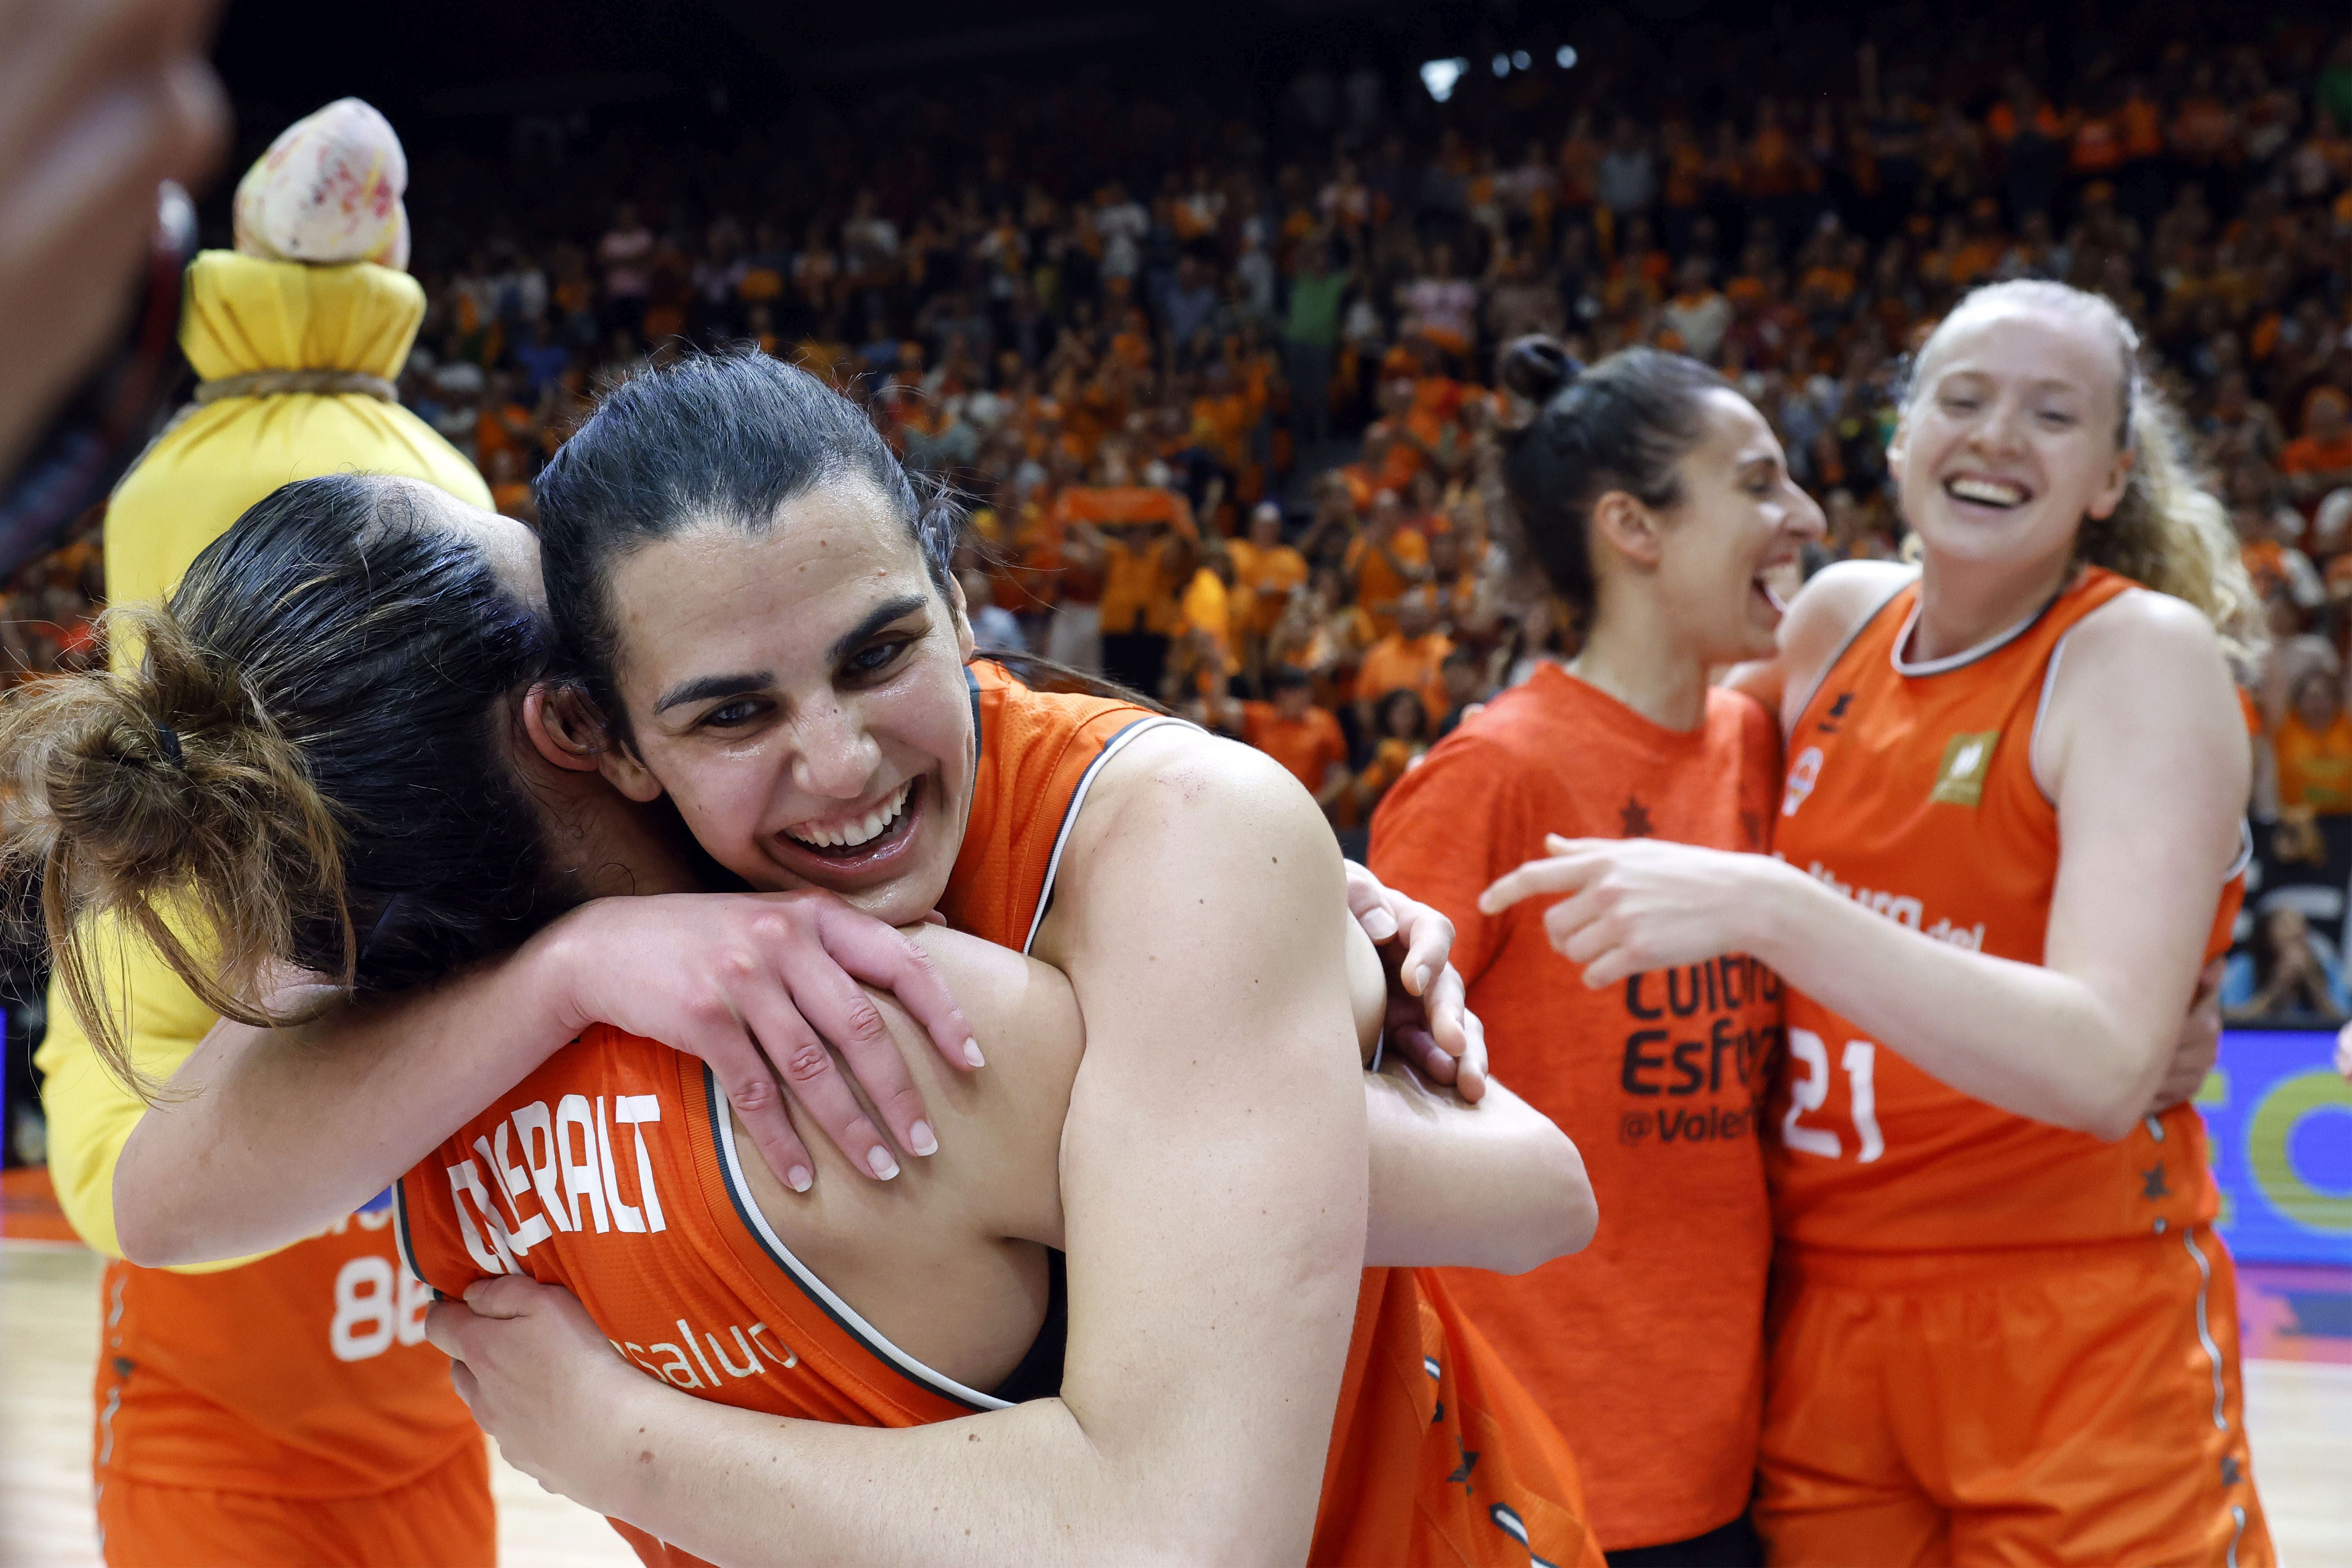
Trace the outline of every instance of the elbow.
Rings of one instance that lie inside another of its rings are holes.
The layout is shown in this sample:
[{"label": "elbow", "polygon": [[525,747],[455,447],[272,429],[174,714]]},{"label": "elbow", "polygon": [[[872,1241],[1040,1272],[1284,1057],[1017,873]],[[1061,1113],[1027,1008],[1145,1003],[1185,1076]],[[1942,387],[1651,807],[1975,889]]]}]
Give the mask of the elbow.
[{"label": "elbow", "polygon": [[1521,1247],[1496,1271],[1511,1274],[1525,1274],[1556,1258],[1575,1254],[1590,1244],[1597,1232],[1599,1218],[1597,1201],[1582,1160],[1572,1140],[1547,1121],[1538,1175],[1527,1193],[1530,1203],[1529,1223],[1520,1229]]}]

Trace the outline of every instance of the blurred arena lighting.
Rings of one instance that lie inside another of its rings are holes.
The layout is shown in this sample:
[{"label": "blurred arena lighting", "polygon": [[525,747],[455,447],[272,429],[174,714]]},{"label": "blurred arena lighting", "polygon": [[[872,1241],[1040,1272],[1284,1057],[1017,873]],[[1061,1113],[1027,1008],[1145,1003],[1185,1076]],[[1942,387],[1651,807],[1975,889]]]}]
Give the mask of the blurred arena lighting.
[{"label": "blurred arena lighting", "polygon": [[1499,78],[1507,75],[1511,68],[1510,58],[1507,54],[1497,53],[1492,59],[1492,68],[1495,75]]},{"label": "blurred arena lighting", "polygon": [[1527,50],[1515,50],[1510,57],[1513,68],[1524,71],[1531,68],[1531,58]]},{"label": "blurred arena lighting", "polygon": [[1460,79],[1467,71],[1469,61],[1465,58],[1457,57],[1424,61],[1418,69],[1421,79],[1433,100],[1443,103],[1448,100]]},{"label": "blurred arena lighting", "polygon": [[1555,56],[1557,65],[1562,69],[1573,68],[1578,60],[1577,51],[1571,46],[1562,45],[1558,49]]}]

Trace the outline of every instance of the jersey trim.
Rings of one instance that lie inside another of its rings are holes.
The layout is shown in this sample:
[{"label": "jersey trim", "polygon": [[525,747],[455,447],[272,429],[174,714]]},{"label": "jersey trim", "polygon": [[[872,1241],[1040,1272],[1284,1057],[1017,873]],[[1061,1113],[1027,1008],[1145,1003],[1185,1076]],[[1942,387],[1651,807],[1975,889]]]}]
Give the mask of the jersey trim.
[{"label": "jersey trim", "polygon": [[404,1196],[404,1179],[395,1179],[391,1187],[395,1213],[394,1238],[396,1249],[404,1268],[411,1278],[422,1284],[430,1284],[417,1266],[410,1227],[410,1217]]},{"label": "jersey trim", "polygon": [[[1919,574],[1915,571],[1906,580],[1872,606],[1850,629],[1832,653],[1822,665],[1813,683],[1795,709],[1801,727],[1811,707],[1853,645],[1895,599],[1919,581]],[[1790,733],[1792,737],[1795,731],[1792,727]]]},{"label": "jersey trim", "polygon": [[751,1202],[730,1110],[711,1069],[706,1064],[704,1074],[709,1117],[724,1184],[740,1218],[771,1258],[825,1314],[874,1354],[929,1391],[974,1411],[1010,1408],[1011,1402],[966,1386],[929,1367],[892,1343],[830,1289],[783,1245],[755,1203]]},{"label": "jersey trim", "polygon": [[1028,955],[1052,904],[1060,859],[1090,787],[1104,765],[1130,742],[1150,729],[1178,724],[1190,726],[1188,721],[1167,715],[1150,715],[1134,721],[1113,735],[1083,772],[1067,803],[1042,881],[1036,908],[1020,952]]},{"label": "jersey trim", "polygon": [[1916,625],[1923,605],[1916,600],[1888,651],[1892,666],[1897,676],[1913,679],[1940,675],[1980,660],[2028,633],[2074,584],[2071,581],[2036,610],[2007,630],[1969,648],[1940,658],[1914,662],[1906,661],[1902,654]]}]

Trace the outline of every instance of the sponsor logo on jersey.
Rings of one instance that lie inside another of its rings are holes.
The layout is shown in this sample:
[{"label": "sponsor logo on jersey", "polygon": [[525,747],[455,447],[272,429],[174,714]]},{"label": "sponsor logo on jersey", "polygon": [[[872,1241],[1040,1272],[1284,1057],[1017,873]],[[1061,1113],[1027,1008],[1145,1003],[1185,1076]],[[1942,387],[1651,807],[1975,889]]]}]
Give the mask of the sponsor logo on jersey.
[{"label": "sponsor logo on jersey", "polygon": [[1990,770],[2000,731],[1956,733],[1948,742],[1935,784],[1929,794],[1930,801],[1977,808],[1980,804],[1984,784]]},{"label": "sponsor logo on jersey", "polygon": [[1925,904],[1918,898],[1898,892],[1858,888],[1837,878],[1834,873],[1816,859],[1807,868],[1810,875],[1833,890],[1882,915],[1923,934],[1970,951],[1982,951],[1985,925],[1981,921],[1971,927],[1958,926],[1948,915],[1930,924],[1925,922]]},{"label": "sponsor logo on jersey", "polygon": [[1787,774],[1781,813],[1784,817],[1793,816],[1816,785],[1824,755],[1819,746],[1808,746],[1793,760]]},{"label": "sponsor logo on jersey", "polygon": [[1818,733],[1837,733],[1837,721],[1846,716],[1855,693],[1850,690],[1837,695],[1823,719],[1818,722],[1816,727]]}]

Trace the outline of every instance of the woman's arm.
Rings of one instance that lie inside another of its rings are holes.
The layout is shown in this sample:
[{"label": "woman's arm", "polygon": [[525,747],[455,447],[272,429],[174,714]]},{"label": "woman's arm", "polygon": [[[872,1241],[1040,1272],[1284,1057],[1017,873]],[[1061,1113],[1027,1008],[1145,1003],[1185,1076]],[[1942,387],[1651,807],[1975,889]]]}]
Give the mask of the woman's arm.
[{"label": "woman's arm", "polygon": [[897,994],[956,1067],[977,1066],[970,1025],[919,950],[895,931],[822,893],[613,898],[588,904],[554,922],[509,956],[416,994],[339,1011],[310,1024],[271,1031],[225,1022],[214,1029],[131,1134],[114,1171],[115,1219],[124,1257],[144,1265],[187,1265],[266,1250],[314,1233],[367,1202],[460,1125],[595,1020],[664,1041],[710,1062],[771,1168],[790,1184],[804,1186],[813,1167],[777,1093],[777,1072],[821,1127],[863,1169],[885,1144],[819,1039],[835,1041],[899,1147],[926,1152],[922,1102],[878,1013],[856,983],[862,979]]},{"label": "woman's arm", "polygon": [[1535,894],[1572,893],[1544,917],[1553,942],[1597,988],[1643,972],[1737,951],[1760,957],[1794,985],[1954,1088],[2022,1116],[2111,1138],[2124,1135],[2148,1108],[2181,1032],[2245,804],[2249,773],[2233,696],[2212,630],[2184,604],[2136,593],[2085,619],[2073,636],[2045,720],[2040,777],[2058,805],[2063,844],[2041,965],[1975,953],[1905,929],[1776,859],[1656,843],[1552,840],[1556,857],[1509,872],[1481,900],[1490,911]]},{"label": "woman's arm", "polygon": [[432,1336],[462,1363],[457,1382],[487,1426],[523,1432],[519,1460],[558,1489],[697,1554],[734,1564],[879,1563],[1275,1564],[1302,1562],[1307,1550],[1360,1281],[1365,1219],[1363,1103],[1348,981],[1340,862],[1328,828],[1295,781],[1255,752],[1175,731],[1144,737],[1108,766],[1073,834],[1040,954],[1069,974],[1088,1034],[1060,1145],[1072,1324],[1060,1396],[952,1423],[887,1433],[751,1415],[680,1397],[619,1362],[569,1297],[510,1279],[490,1281],[433,1313]]},{"label": "woman's arm", "polygon": [[1597,1205],[1579,1152],[1566,1133],[1504,1086],[1488,1079],[1486,1095],[1475,1107],[1429,1085],[1409,1068],[1394,1063],[1366,1079],[1370,1170],[1366,1267],[1461,1266],[1517,1274],[1584,1247],[1598,1229]]}]

